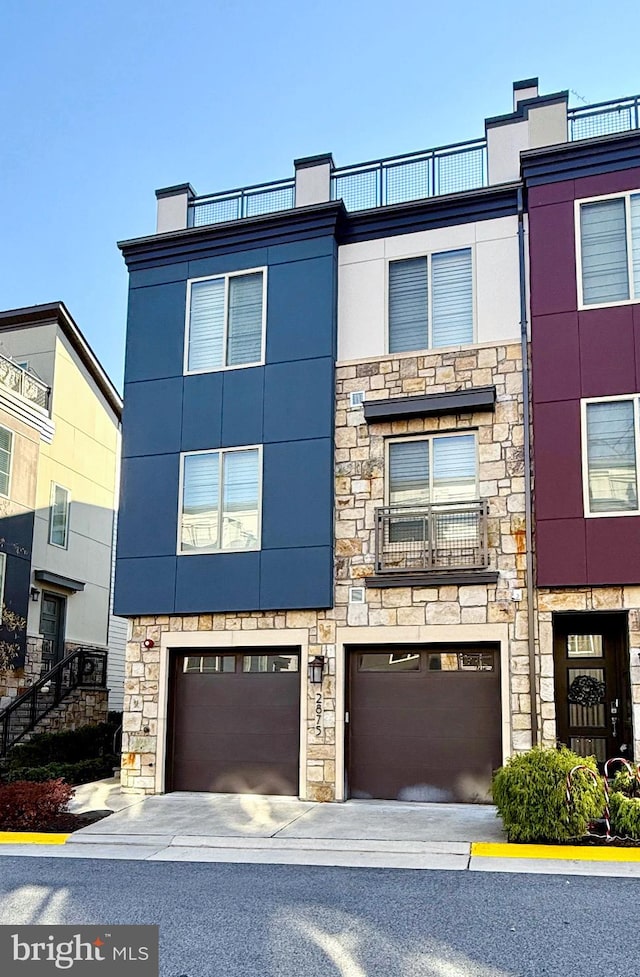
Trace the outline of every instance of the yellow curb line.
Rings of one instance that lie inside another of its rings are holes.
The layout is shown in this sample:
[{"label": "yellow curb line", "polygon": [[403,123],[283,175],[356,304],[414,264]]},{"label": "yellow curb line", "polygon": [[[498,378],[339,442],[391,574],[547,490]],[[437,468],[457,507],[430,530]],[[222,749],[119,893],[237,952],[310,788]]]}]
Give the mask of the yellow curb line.
[{"label": "yellow curb line", "polygon": [[7,831],[2,831],[0,834],[0,844],[35,844],[64,845],[70,836],[70,833],[53,833],[31,832]]},{"label": "yellow curb line", "polygon": [[471,855],[482,857],[570,860],[581,861],[640,862],[640,848],[598,847],[562,845],[517,844],[503,843],[474,842],[471,845]]}]

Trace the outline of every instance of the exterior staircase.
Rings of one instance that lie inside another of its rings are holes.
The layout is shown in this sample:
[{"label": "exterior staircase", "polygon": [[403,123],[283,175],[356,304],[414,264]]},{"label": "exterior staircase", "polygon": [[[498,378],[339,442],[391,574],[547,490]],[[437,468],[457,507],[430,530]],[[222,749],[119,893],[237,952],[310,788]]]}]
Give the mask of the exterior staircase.
[{"label": "exterior staircase", "polygon": [[49,713],[66,700],[78,689],[106,689],[107,650],[80,647],[75,649],[43,675],[30,687],[0,712],[0,758],[5,756],[12,747],[33,732]]}]

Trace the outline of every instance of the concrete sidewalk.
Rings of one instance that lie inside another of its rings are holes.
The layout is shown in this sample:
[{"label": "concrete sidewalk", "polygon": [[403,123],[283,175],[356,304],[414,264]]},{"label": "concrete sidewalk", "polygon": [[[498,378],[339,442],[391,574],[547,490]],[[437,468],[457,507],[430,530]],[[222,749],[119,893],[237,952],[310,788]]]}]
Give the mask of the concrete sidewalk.
[{"label": "concrete sidewalk", "polygon": [[114,781],[78,788],[72,809],[77,812],[110,806],[117,813],[69,836],[64,854],[93,855],[100,849],[111,856],[186,861],[234,861],[291,864],[383,866],[387,867],[467,869],[472,841],[501,841],[504,837],[493,807],[449,804],[423,804],[377,801],[350,801],[344,804],[319,804],[282,796],[181,793],[145,797],[122,794]]},{"label": "concrete sidewalk", "polygon": [[70,809],[75,812],[112,809],[112,815],[68,836],[60,845],[2,843],[0,854],[61,857],[190,862],[221,862],[414,869],[433,869],[640,877],[640,849],[563,849],[542,851],[543,846],[509,846],[492,806],[352,800],[342,804],[320,804],[279,796],[185,793],[149,796],[122,793],[117,780],[107,780],[78,787]]}]

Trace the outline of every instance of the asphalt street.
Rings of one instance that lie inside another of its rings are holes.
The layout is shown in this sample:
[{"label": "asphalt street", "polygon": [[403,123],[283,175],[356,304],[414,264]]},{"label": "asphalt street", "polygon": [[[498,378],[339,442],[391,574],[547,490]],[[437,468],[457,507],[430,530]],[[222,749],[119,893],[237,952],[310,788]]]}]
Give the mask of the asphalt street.
[{"label": "asphalt street", "polygon": [[96,924],[155,923],[160,925],[161,977],[422,977],[639,977],[640,951],[637,939],[639,882],[635,880],[587,877],[268,865],[180,863],[17,857],[0,857],[0,923],[92,923]]}]

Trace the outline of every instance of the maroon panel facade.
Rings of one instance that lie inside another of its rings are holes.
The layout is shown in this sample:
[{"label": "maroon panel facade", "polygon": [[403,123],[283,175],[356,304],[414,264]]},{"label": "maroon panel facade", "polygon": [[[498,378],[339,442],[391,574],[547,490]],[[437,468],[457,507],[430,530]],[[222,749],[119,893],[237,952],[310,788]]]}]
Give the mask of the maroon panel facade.
[{"label": "maroon panel facade", "polygon": [[581,414],[580,398],[623,395],[640,391],[640,304],[578,311],[575,235],[575,200],[640,188],[640,167],[544,185],[530,189],[528,197],[530,261],[533,448],[534,452],[537,585],[542,586],[568,586],[634,583],[640,579],[640,517],[585,518],[582,485]]}]

